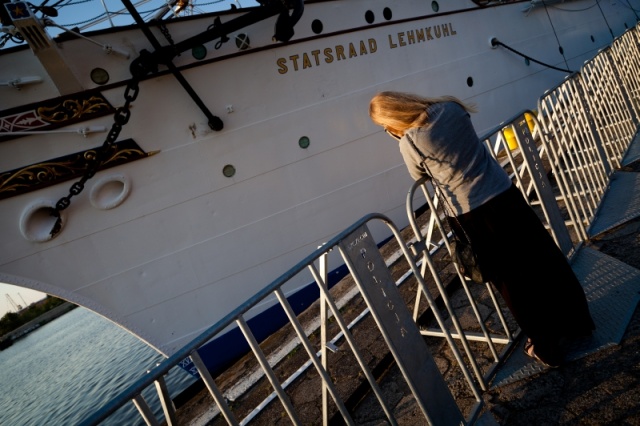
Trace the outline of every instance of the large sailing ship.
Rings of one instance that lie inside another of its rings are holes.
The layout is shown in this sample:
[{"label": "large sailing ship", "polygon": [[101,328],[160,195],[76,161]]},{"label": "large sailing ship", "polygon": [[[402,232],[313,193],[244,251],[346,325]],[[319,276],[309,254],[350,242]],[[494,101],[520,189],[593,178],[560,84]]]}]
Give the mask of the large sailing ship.
[{"label": "large sailing ship", "polygon": [[[373,0],[262,1],[259,5],[182,17],[175,15],[188,4],[175,2],[172,13],[160,12],[147,21],[128,0],[122,2],[133,23],[94,31],[67,30],[52,38],[49,31],[58,29],[55,6],[2,1],[0,71],[0,281],[48,293],[86,307],[126,329],[163,354],[169,356],[349,224],[368,212],[381,212],[400,224],[406,224],[405,197],[411,181],[394,141],[368,120],[368,101],[377,91],[398,90],[436,96],[453,95],[478,106],[472,120],[480,134],[522,109],[534,108],[538,97],[638,21],[638,0],[575,0],[571,1]],[[215,371],[240,352],[231,329],[226,336],[199,350],[207,365]],[[270,299],[251,313],[250,323],[258,336],[266,336],[279,325]],[[298,309],[303,309],[316,295],[307,288],[312,278],[293,281],[285,290]],[[340,268],[329,276],[339,278]]]}]

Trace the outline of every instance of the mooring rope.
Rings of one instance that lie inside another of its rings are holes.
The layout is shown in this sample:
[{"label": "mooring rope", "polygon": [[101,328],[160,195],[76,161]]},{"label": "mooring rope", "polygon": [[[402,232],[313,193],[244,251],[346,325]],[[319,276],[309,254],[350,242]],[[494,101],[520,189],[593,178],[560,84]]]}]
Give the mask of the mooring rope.
[{"label": "mooring rope", "polygon": [[514,53],[528,60],[549,68],[555,70],[569,73],[573,73],[574,71],[553,66],[554,65],[547,64],[537,60],[514,49],[501,42],[494,37],[491,41],[491,46],[501,46]]}]

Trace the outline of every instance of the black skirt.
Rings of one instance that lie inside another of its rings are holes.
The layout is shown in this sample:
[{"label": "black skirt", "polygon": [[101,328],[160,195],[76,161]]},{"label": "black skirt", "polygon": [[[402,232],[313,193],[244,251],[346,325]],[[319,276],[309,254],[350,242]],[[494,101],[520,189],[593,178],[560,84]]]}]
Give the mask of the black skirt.
[{"label": "black skirt", "polygon": [[[524,333],[531,338],[536,346],[536,352],[543,351],[546,344],[555,345],[560,337],[586,336],[595,329],[584,292],[566,258],[533,210],[527,203],[518,189],[514,186],[475,209],[456,218],[470,239],[484,275],[498,290]],[[452,227],[459,228],[455,220],[450,220]]]}]

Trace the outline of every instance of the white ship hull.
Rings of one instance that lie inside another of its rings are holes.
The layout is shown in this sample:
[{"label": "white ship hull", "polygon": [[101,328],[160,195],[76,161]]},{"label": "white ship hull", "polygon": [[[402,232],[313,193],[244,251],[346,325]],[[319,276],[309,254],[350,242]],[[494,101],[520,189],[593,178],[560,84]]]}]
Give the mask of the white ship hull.
[{"label": "white ship hull", "polygon": [[[132,139],[145,153],[160,151],[154,155],[100,171],[62,213],[65,225],[55,239],[46,237],[52,219],[33,211],[35,205],[54,205],[77,178],[0,200],[0,280],[55,295],[88,308],[122,326],[167,356],[174,352],[360,216],[374,211],[386,214],[400,225],[406,224],[404,202],[411,181],[394,141],[368,120],[368,100],[379,90],[399,90],[431,95],[454,95],[477,105],[479,113],[472,116],[479,134],[522,109],[535,108],[537,97],[568,74],[526,60],[502,48],[491,49],[492,37],[542,62],[574,70],[613,40],[608,27],[618,36],[637,21],[628,3],[600,2],[606,20],[592,1],[576,1],[522,13],[529,3],[521,2],[482,8],[467,0],[442,1],[437,14],[429,1],[322,1],[307,4],[290,43],[272,42],[275,17],[228,34],[230,41],[215,49],[215,41],[206,44],[208,55],[199,62],[188,50],[172,61],[210,110],[225,123],[221,131],[211,130],[203,113],[170,73],[144,79],[118,140]],[[154,50],[139,28],[95,32],[91,37],[130,54],[130,59],[110,54],[81,38],[60,42],[58,50],[73,76],[70,93],[63,93],[31,50],[14,48],[0,53],[0,83],[30,76],[42,77],[42,83],[0,88],[0,138],[0,174],[103,145],[107,133],[93,133],[87,136],[43,131],[39,134],[12,135],[8,117],[64,94],[74,99],[76,82],[85,90],[96,89],[114,108],[123,105],[126,80],[130,79],[129,64],[143,49]],[[214,18],[203,16],[166,24],[172,39],[177,43],[206,29]],[[113,113],[65,125],[58,130],[92,126],[112,127]],[[109,82],[102,87],[90,80],[91,71],[98,66],[109,72]],[[248,34],[250,47],[242,51],[235,42],[238,34]],[[111,178],[115,181],[90,197],[93,189]],[[323,31],[317,35],[312,29],[315,20],[322,21]],[[287,287],[289,296],[311,281]],[[227,178],[222,171],[230,164],[236,172]],[[376,20],[368,25],[364,13],[372,11]],[[385,6],[393,12],[390,21],[382,17]],[[169,44],[156,27],[153,31],[164,45]],[[309,147],[300,148],[299,140],[308,137]],[[236,15],[221,14],[224,23]],[[127,195],[120,186],[123,181],[130,190]]]}]

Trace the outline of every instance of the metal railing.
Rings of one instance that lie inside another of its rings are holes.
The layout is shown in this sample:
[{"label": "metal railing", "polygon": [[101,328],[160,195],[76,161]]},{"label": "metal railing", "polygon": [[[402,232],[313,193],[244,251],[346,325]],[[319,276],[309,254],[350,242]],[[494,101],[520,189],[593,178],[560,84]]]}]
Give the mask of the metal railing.
[{"label": "metal railing", "polygon": [[609,187],[611,175],[618,168],[630,145],[637,136],[639,119],[637,113],[640,100],[640,73],[640,57],[638,45],[638,28],[629,30],[591,60],[585,63],[580,73],[574,73],[558,86],[546,92],[538,101],[538,117],[541,127],[541,143],[571,219],[566,223],[571,226],[580,241],[589,239],[589,231],[604,196]]},{"label": "metal railing", "polygon": [[[338,306],[337,298],[326,286],[327,254],[336,249],[348,267],[360,295],[366,303],[365,315],[370,314],[375,319],[386,346],[391,352],[414,396],[422,414],[431,424],[460,424],[472,420],[478,413],[481,406],[481,397],[478,384],[485,389],[482,373],[473,378],[454,341],[454,334],[463,335],[461,328],[451,333],[432,293],[433,282],[444,288],[438,272],[428,252],[411,252],[400,232],[388,218],[379,214],[370,214],[352,225],[310,255],[183,348],[155,368],[86,420],[83,424],[97,424],[128,402],[132,400],[148,424],[158,423],[141,394],[143,389],[155,383],[162,399],[167,402],[166,387],[162,386],[162,376],[186,357],[191,358],[221,414],[229,424],[243,424],[253,418],[253,412],[242,413],[229,406],[225,391],[208,372],[196,350],[205,342],[217,336],[234,323],[240,328],[252,351],[255,358],[287,416],[296,424],[301,423],[297,408],[284,389],[292,380],[288,377],[283,380],[254,337],[244,318],[247,312],[270,295],[274,295],[285,312],[306,355],[304,363],[311,366],[319,378],[318,399],[323,401],[321,412],[326,424],[330,416],[338,414],[347,424],[355,424],[351,414],[347,409],[344,400],[347,396],[334,377],[336,366],[331,364],[334,353],[326,349],[336,349],[337,341],[343,341],[339,352],[349,349],[359,370],[352,376],[365,378],[389,422],[396,425],[393,411],[386,403],[357,341],[350,330],[356,322],[349,322]],[[428,302],[427,309],[434,318],[455,357],[476,401],[465,420],[434,361],[414,320],[396,287],[409,279],[414,276],[416,285]],[[315,330],[307,330],[294,313],[281,288],[291,279],[309,271],[321,292],[320,307],[321,311],[321,339],[310,340]],[[409,271],[397,283],[393,280],[367,224],[372,221],[381,222],[387,226],[394,237]],[[339,326],[339,335],[329,340],[327,328],[332,320]],[[165,406],[165,416],[169,424],[175,424],[175,414],[168,402]],[[432,273],[430,278],[424,278],[416,261],[417,257]],[[238,415],[246,415],[245,420],[238,420]],[[265,405],[274,398],[266,398]],[[434,398],[433,391],[437,391],[438,396]]]}]

